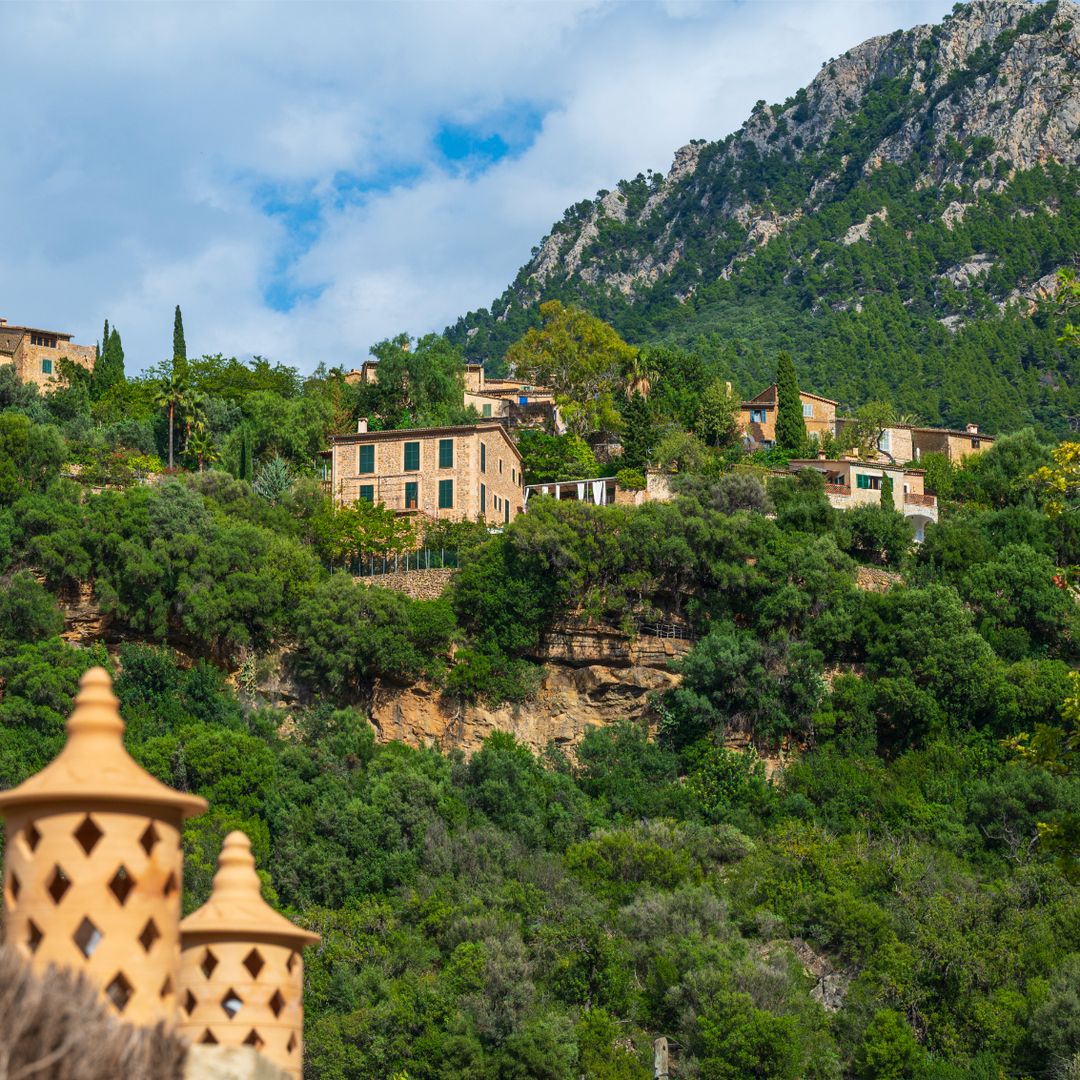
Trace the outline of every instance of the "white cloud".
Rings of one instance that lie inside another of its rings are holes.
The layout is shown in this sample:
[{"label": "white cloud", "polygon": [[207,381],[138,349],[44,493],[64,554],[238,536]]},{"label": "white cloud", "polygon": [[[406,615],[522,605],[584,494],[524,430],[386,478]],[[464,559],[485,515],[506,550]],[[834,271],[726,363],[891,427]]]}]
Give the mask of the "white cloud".
[{"label": "white cloud", "polygon": [[[106,315],[122,329],[131,368],[161,360],[171,342],[172,308],[183,305],[190,352],[259,353],[309,369],[319,361],[356,363],[373,341],[404,329],[424,333],[496,298],[564,207],[649,167],[666,169],[676,148],[693,137],[718,138],[739,126],[756,99],[781,100],[813,77],[822,62],[871,35],[942,16],[950,5],[939,0],[841,2],[669,3],[642,3],[5,5],[6,150],[0,178],[8,256],[0,263],[0,313],[15,321],[72,330],[79,340],[94,340]],[[543,119],[527,150],[481,171],[459,169],[440,160],[432,142],[443,122],[527,128],[537,114]],[[283,282],[314,295],[283,315],[267,303],[268,289]],[[307,199],[304,236],[292,235],[278,209],[288,200]]]}]

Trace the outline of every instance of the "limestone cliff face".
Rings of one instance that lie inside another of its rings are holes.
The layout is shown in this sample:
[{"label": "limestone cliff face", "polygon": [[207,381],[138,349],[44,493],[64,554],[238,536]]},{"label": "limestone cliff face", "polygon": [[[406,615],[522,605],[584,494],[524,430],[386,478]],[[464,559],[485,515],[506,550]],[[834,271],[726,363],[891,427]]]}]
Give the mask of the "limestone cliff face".
[{"label": "limestone cliff face", "polygon": [[[926,25],[869,40],[824,65],[809,86],[781,105],[759,104],[737,133],[717,142],[696,141],[677,150],[670,172],[639,177],[571,208],[544,239],[510,288],[492,306],[491,313],[503,322],[514,307],[530,307],[545,295],[564,295],[567,284],[635,299],[658,287],[684,302],[695,290],[691,274],[672,274],[692,248],[695,274],[718,272],[700,264],[701,252],[739,237],[742,247],[717,274],[726,277],[792,223],[827,206],[836,193],[887,165],[919,161],[921,186],[971,183],[970,154],[981,154],[988,166],[974,183],[975,193],[1001,184],[1017,171],[1052,162],[1075,166],[1080,160],[1080,6],[1069,0],[1039,6],[1022,0],[974,0],[935,26]],[[797,205],[779,213],[772,187],[782,174],[786,200],[794,187],[802,189]],[[872,144],[860,147],[857,157],[844,152],[844,142],[870,126]],[[860,230],[830,237],[848,244],[869,238],[873,215]],[[466,318],[450,333],[475,333]],[[962,205],[950,212],[962,218]]]}]

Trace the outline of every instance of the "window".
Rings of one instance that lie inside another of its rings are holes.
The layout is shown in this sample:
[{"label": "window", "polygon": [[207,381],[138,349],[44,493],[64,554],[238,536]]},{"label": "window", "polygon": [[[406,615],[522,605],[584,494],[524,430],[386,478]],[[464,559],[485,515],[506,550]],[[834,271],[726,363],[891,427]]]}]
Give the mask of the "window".
[{"label": "window", "polygon": [[509,524],[510,518],[510,505],[508,501],[504,500],[503,504],[504,522]]},{"label": "window", "polygon": [[971,440],[971,446],[974,450],[980,448],[981,444],[980,439],[973,437]]},{"label": "window", "polygon": [[519,395],[518,402],[519,406],[527,406],[529,402],[529,399],[527,395]]},{"label": "window", "polygon": [[490,418],[492,415],[492,405],[489,403],[482,405],[482,416],[485,418]]},{"label": "window", "polygon": [[479,507],[481,515],[486,513],[486,505],[487,501],[486,494],[486,485],[482,483],[480,486],[480,494]]},{"label": "window", "polygon": [[36,333],[31,333],[31,344],[37,346],[51,348],[57,348],[57,339],[55,336]]},{"label": "window", "polygon": [[374,502],[374,485],[368,484],[360,485],[358,491],[358,500],[366,501],[372,503]]},{"label": "window", "polygon": [[439,458],[438,465],[439,468],[452,468],[454,464],[454,446],[453,439],[441,439],[439,442],[439,449],[438,454]]},{"label": "window", "polygon": [[375,448],[373,444],[361,445],[358,449],[358,472],[361,474],[370,474],[375,472]]},{"label": "window", "polygon": [[803,418],[813,418],[813,407],[811,403],[803,403],[802,406]]},{"label": "window", "polygon": [[517,480],[516,479],[516,470],[512,467],[511,474],[512,482],[516,484]]},{"label": "window", "polygon": [[405,509],[418,509],[418,482],[405,482]]},{"label": "window", "polygon": [[871,490],[880,490],[882,482],[881,476],[874,476],[863,474],[856,474],[856,485],[858,489]]},{"label": "window", "polygon": [[438,493],[438,507],[441,509],[453,508],[453,479],[439,480]]},{"label": "window", "polygon": [[498,469],[500,476],[503,472],[503,459],[499,458],[498,461]]},{"label": "window", "polygon": [[420,467],[420,441],[404,442],[404,471],[418,471]]},{"label": "window", "polygon": [[879,450],[885,453],[890,452],[891,444],[891,431],[885,429],[879,437],[877,445]]},{"label": "window", "polygon": [[480,444],[480,470],[482,473],[486,472],[486,444],[482,442]]},{"label": "window", "polygon": [[53,361],[50,359],[42,359],[41,364],[42,374],[51,375],[53,371]]},{"label": "window", "polygon": [[763,409],[751,409],[751,423],[758,423],[763,424],[767,422],[767,409],[761,408]]}]

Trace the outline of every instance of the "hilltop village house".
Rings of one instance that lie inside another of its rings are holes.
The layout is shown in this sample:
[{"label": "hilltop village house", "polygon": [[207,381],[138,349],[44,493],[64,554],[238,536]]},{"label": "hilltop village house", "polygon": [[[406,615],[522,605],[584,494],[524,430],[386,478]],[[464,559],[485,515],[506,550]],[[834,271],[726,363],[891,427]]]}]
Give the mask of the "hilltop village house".
[{"label": "hilltop village house", "polygon": [[917,542],[923,542],[926,524],[939,520],[936,496],[924,492],[924,470],[911,469],[892,463],[844,458],[834,460],[818,459],[792,459],[789,466],[792,473],[808,468],[823,472],[826,484],[825,491],[831,505],[840,509],[853,509],[861,505],[880,505],[884,479],[889,476],[893,483],[892,497],[894,508],[911,521]]},{"label": "hilltop village house", "polygon": [[[967,424],[965,431],[921,427],[905,424],[894,424],[885,429],[879,438],[874,461],[900,463],[919,461],[925,453],[939,453],[945,455],[951,463],[960,463],[966,456],[979,453],[989,448],[995,439],[980,432],[977,424]],[[841,437],[852,428],[856,422],[853,418],[839,418],[836,423],[836,434]]]},{"label": "hilltop village house", "polygon": [[360,419],[357,432],[333,437],[330,450],[323,452],[323,477],[337,505],[351,505],[360,499],[382,504],[398,513],[423,515],[434,520],[480,520],[492,525],[510,523],[525,507],[520,453],[503,424],[492,420],[473,425],[371,432],[365,419]]},{"label": "hilltop village house", "polygon": [[97,347],[73,344],[71,334],[22,326],[9,326],[6,319],[0,318],[0,365],[12,364],[19,381],[36,384],[43,392],[58,389],[65,383],[59,372],[59,360],[65,358],[89,370],[93,370],[97,357]]},{"label": "hilltop village house", "polygon": [[[777,383],[773,383],[755,397],[742,403],[740,407],[740,428],[746,441],[752,446],[771,446],[775,444],[778,401]],[[837,402],[812,393],[800,392],[804,422],[808,435],[819,438],[827,433],[834,434],[837,421]]]},{"label": "hilltop village house", "polygon": [[[465,366],[463,401],[464,407],[473,406],[483,419],[499,420],[509,427],[535,427],[547,429],[557,434],[565,434],[566,426],[561,417],[550,388],[513,379],[488,379],[482,364],[470,363]],[[352,369],[343,376],[348,384],[375,385],[378,381],[378,360],[368,359],[358,368]]]}]

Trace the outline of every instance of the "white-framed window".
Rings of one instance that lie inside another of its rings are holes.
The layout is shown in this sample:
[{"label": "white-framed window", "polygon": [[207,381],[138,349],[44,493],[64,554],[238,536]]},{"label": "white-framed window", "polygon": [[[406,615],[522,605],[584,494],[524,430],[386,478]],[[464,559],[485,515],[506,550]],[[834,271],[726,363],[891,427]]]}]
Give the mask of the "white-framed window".
[{"label": "white-framed window", "polygon": [[802,405],[803,417],[806,418],[812,418],[813,414],[813,407],[811,403],[804,402]]},{"label": "white-framed window", "polygon": [[891,449],[891,431],[885,429],[879,437],[877,445],[879,450],[885,453],[889,453]]}]

